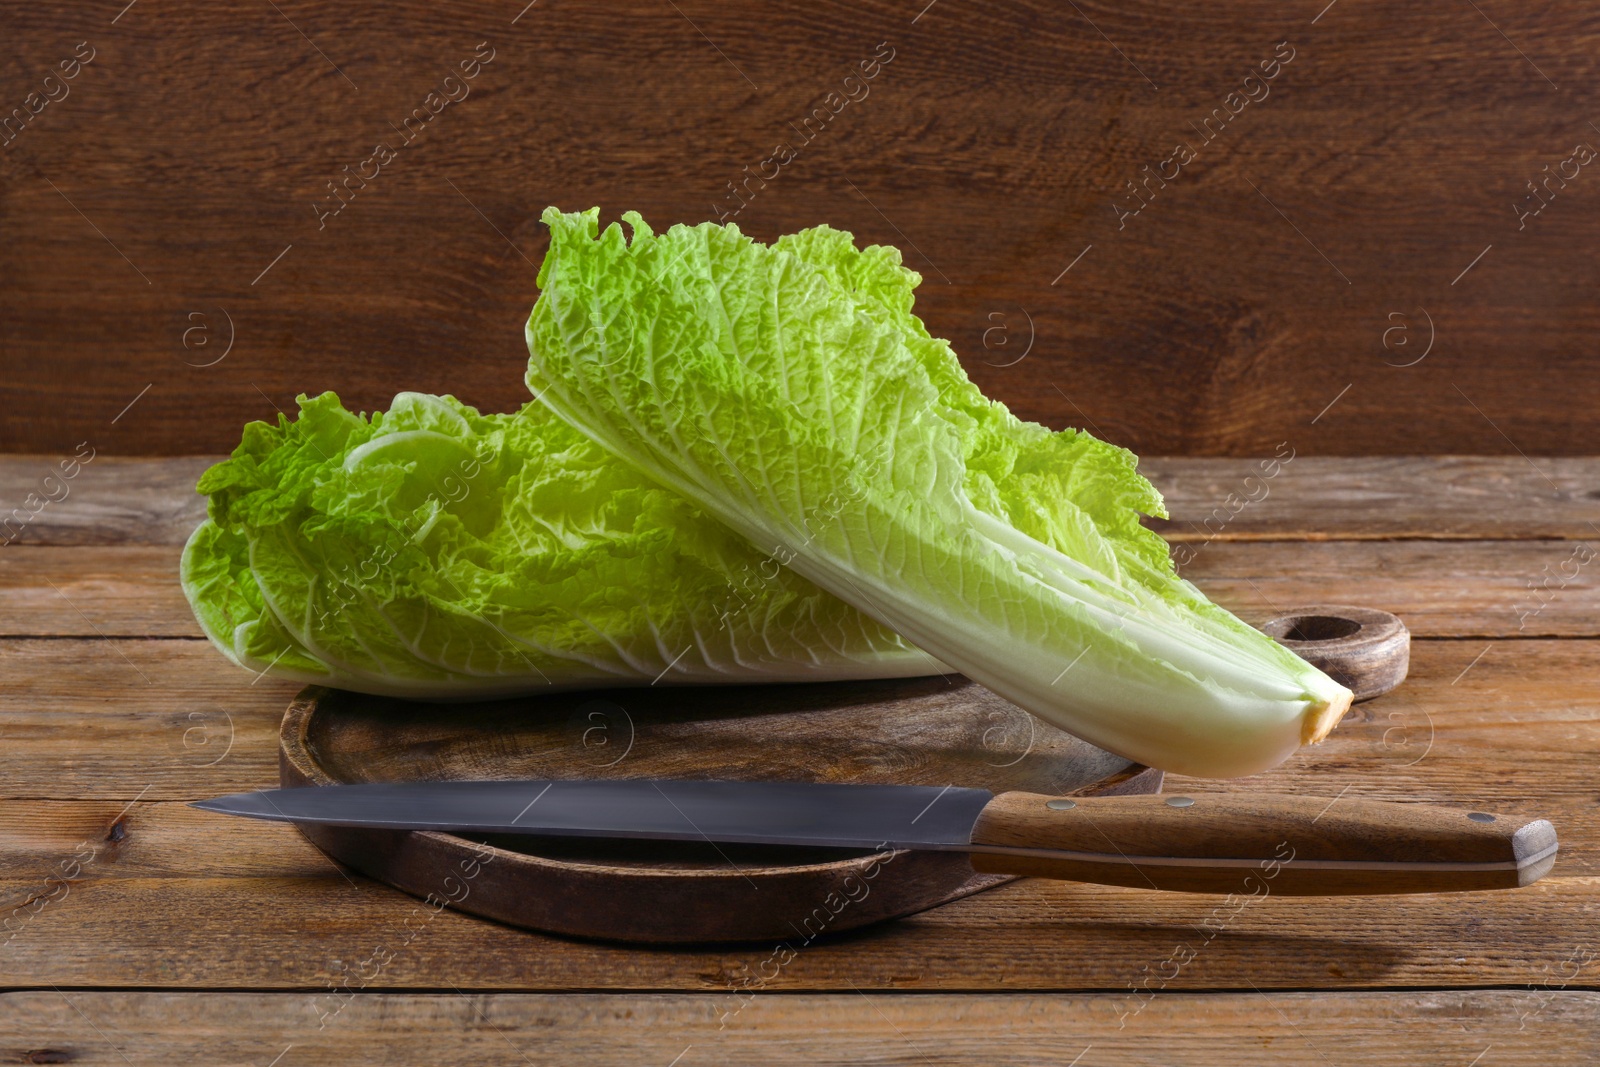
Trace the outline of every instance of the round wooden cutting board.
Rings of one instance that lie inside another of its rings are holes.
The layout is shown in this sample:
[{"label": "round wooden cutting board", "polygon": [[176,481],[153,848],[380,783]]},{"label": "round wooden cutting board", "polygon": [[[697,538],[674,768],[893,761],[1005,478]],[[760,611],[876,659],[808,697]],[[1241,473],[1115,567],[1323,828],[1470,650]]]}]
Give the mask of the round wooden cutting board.
[{"label": "round wooden cutting board", "polygon": [[[966,679],[935,677],[905,680],[752,687],[651,688],[577,692],[485,703],[421,704],[316,687],[305,689],[289,707],[281,728],[281,779],[286,787],[386,781],[468,779],[685,778],[953,785],[1058,794],[1158,793],[1162,775],[1056,730]],[[567,935],[657,943],[809,938],[913,913],[1009,880],[1009,876],[975,874],[965,854],[928,852],[870,852],[642,841],[602,841],[301,826],[308,837],[333,858],[408,893],[488,918]]]}]

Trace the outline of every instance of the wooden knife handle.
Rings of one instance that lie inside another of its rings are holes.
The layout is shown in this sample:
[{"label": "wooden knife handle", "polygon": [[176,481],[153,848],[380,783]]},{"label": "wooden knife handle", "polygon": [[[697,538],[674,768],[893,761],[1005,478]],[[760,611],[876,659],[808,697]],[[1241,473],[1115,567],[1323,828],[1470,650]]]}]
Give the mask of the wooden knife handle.
[{"label": "wooden knife handle", "polygon": [[1308,896],[1409,893],[1515,888],[1542,878],[1554,864],[1558,841],[1552,824],[1429,805],[1357,799],[1246,793],[1226,794],[1057,797],[1010,791],[996,796],[983,810],[973,830],[973,866],[978,871],[1177,891]]}]

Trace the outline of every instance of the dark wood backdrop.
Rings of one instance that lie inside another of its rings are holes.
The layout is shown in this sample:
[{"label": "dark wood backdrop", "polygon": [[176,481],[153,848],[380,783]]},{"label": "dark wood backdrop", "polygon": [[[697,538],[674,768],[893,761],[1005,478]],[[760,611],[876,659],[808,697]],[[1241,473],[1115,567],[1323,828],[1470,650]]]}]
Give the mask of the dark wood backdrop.
[{"label": "dark wood backdrop", "polygon": [[[1284,440],[1302,453],[1586,453],[1600,444],[1600,360],[1596,360],[1600,165],[1566,162],[1569,178],[1533,202],[1527,186],[1600,141],[1600,8],[1573,0],[1140,2],[1078,0],[719,3],[697,0],[328,3],[109,1],[74,5],[6,3],[0,40],[0,115],[20,109],[0,159],[0,450],[70,453],[80,440],[119,454],[213,452],[233,447],[242,424],[327,388],[368,409],[403,389],[447,391],[490,410],[524,400],[522,328],[545,238],[537,216],[546,205],[639,210],[657,225],[702,221],[846,75],[887,41],[895,57],[737,217],[760,239],[823,221],[901,248],[925,279],[918,308],[990,394],[1050,426],[1085,425],[1141,452],[1268,455]],[[323,230],[312,207],[347,164],[354,170],[483,41],[494,51],[464,100],[451,103]],[[1119,230],[1126,181],[1159,162],[1284,42],[1295,57],[1175,179]],[[43,79],[83,43],[95,57],[65,87]]]}]

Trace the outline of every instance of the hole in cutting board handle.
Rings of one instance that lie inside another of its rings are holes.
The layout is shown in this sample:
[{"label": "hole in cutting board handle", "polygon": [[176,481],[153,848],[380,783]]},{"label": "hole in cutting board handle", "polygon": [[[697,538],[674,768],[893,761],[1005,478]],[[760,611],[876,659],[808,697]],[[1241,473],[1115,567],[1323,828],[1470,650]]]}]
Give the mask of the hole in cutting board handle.
[{"label": "hole in cutting board handle", "polygon": [[1328,615],[1303,615],[1286,617],[1283,621],[1288,624],[1288,630],[1276,639],[1286,643],[1297,643],[1333,640],[1352,636],[1362,629],[1361,623],[1351,619]]},{"label": "hole in cutting board handle", "polygon": [[1397,616],[1380,610],[1346,605],[1315,605],[1288,610],[1260,625],[1261,630],[1353,691],[1355,701],[1367,700],[1391,691],[1405,679],[1409,664],[1409,631]]}]

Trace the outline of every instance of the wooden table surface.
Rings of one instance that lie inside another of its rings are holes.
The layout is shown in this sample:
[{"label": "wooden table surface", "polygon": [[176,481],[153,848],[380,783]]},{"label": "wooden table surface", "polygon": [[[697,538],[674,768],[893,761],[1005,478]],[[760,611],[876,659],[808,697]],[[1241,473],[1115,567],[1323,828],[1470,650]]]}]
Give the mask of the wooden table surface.
[{"label": "wooden table surface", "polygon": [[[179,545],[201,512],[190,486],[207,459],[97,459],[0,556],[0,1063],[339,1065],[405,1062],[522,1064],[891,1063],[1546,1065],[1600,1062],[1600,585],[1590,543],[1600,542],[1600,459],[1297,459],[1270,482],[1266,498],[1231,509],[1251,460],[1146,460],[1176,517],[1163,525],[1197,584],[1248,619],[1316,600],[1366,604],[1400,613],[1416,634],[1410,679],[1397,693],[1357,707],[1326,743],[1230,788],[1448,803],[1554,820],[1563,846],[1552,876],[1516,893],[1389,898],[1264,899],[1236,909],[1209,943],[1196,930],[1222,899],[1023,880],[878,929],[811,945],[773,974],[767,946],[643,949],[544,937],[446,911],[418,923],[412,898],[336,866],[286,826],[219,820],[184,806],[192,798],[276,784],[276,725],[296,686],[238,671],[201,640],[175,581]],[[0,499],[22,499],[56,458],[0,457]],[[1215,791],[1225,784],[1169,777],[1168,791]]]}]

